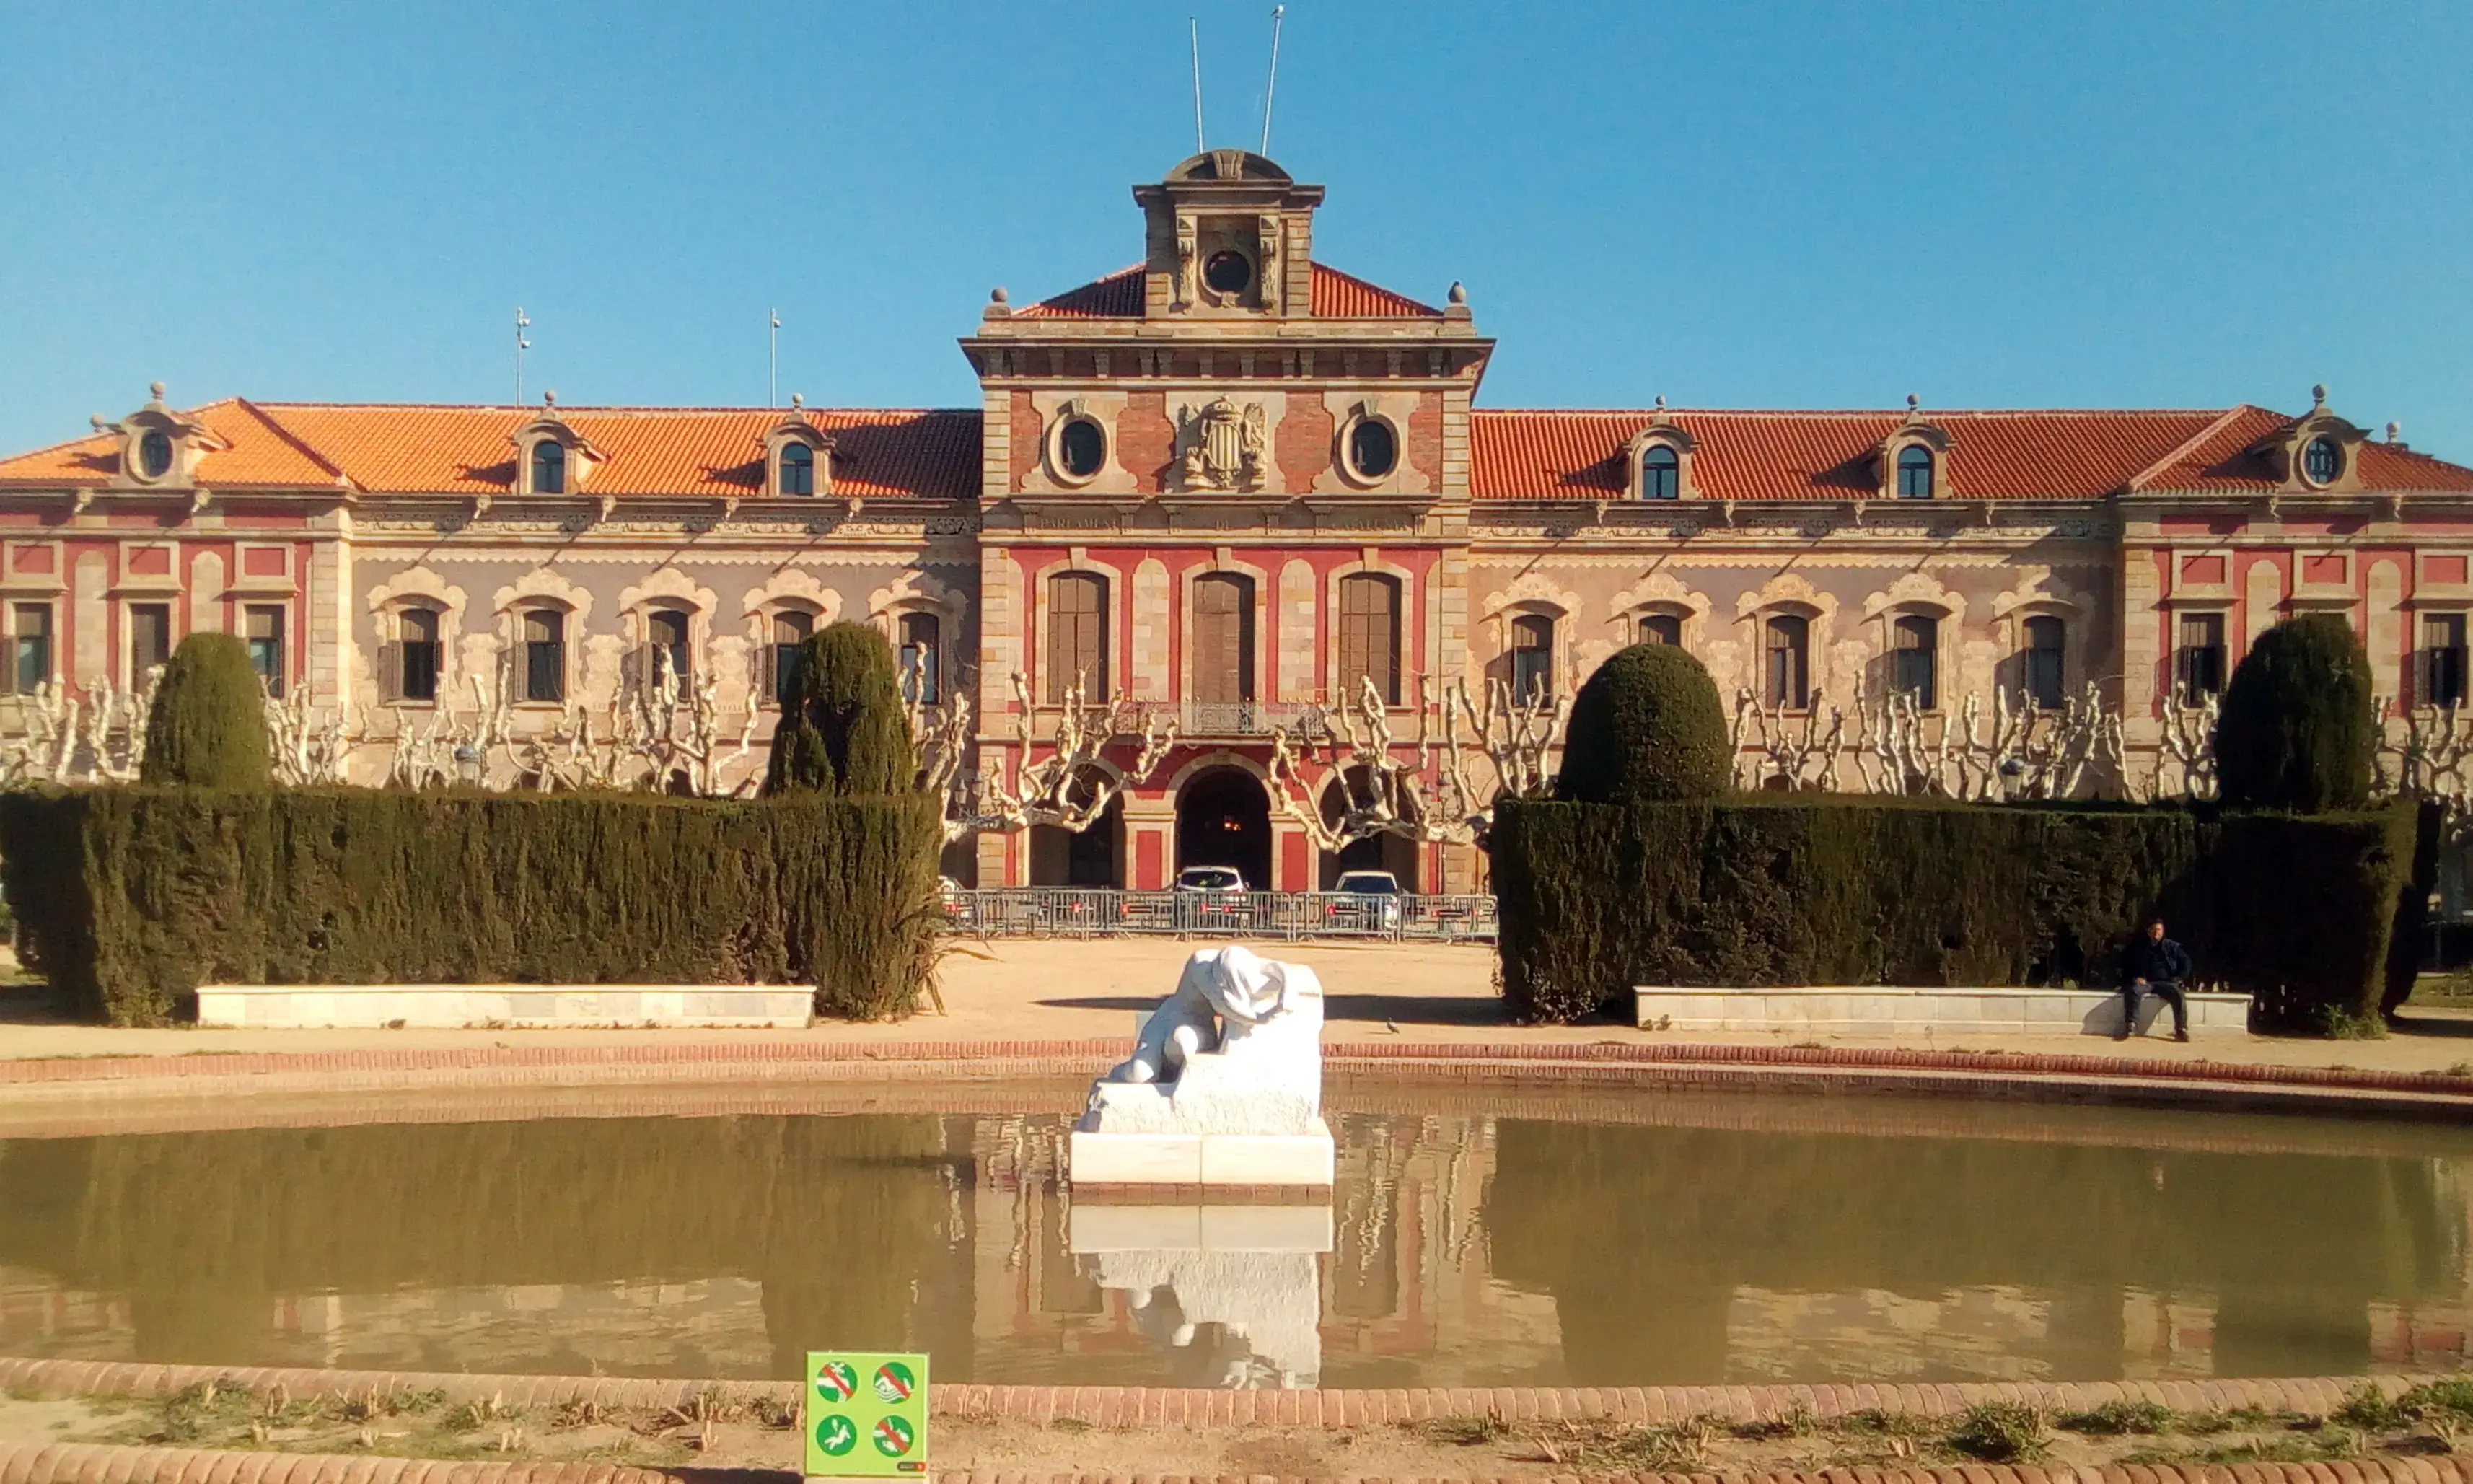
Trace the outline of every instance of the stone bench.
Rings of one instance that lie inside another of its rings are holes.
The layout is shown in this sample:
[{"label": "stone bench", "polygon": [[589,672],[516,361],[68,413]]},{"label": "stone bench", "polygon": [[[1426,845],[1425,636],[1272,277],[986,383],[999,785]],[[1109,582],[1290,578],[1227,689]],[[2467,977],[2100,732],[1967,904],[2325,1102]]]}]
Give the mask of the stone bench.
[{"label": "stone bench", "polygon": [[532,1028],[610,1026],[718,1027],[804,1027],[812,1013],[813,990],[804,985],[396,985],[204,986],[198,993],[200,1025],[224,1028],[457,1027],[483,1025]]},{"label": "stone bench", "polygon": [[[1745,988],[1636,987],[1637,1024],[1678,1031],[1767,1031],[1894,1036],[1918,1031],[2112,1036],[2122,1028],[2123,999],[2119,992],[2095,989],[1829,987]],[[2191,992],[2186,994],[2192,1037],[2246,1035],[2250,1003],[2246,994]],[[2172,1024],[2169,1007],[2150,994],[2142,1001],[2140,1035],[2170,1036]]]}]

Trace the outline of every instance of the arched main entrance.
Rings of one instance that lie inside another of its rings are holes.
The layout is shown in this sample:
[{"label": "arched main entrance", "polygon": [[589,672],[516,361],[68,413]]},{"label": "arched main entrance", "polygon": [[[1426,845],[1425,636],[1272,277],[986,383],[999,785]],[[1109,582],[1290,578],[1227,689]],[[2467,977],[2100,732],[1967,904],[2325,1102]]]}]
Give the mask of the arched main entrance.
[{"label": "arched main entrance", "polygon": [[1181,787],[1177,796],[1176,865],[1180,871],[1192,866],[1228,866],[1236,869],[1250,891],[1271,890],[1272,837],[1268,798],[1260,781],[1242,769],[1218,766],[1196,775]]}]

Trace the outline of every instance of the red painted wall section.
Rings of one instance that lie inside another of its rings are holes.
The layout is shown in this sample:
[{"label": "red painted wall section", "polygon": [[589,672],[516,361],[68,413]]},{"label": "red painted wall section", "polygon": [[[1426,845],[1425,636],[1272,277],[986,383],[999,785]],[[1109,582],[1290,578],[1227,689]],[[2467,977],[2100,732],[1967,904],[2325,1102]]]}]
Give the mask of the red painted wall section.
[{"label": "red painted wall section", "polygon": [[1300,391],[1288,396],[1285,412],[1274,435],[1274,460],[1283,482],[1281,488],[1287,493],[1310,492],[1317,477],[1332,467],[1334,454],[1335,421],[1320,395]]},{"label": "red painted wall section", "polygon": [[1276,891],[1307,891],[1313,886],[1309,842],[1301,832],[1289,832],[1282,840]]},{"label": "red painted wall section", "polygon": [[1115,424],[1116,460],[1132,476],[1137,491],[1151,494],[1162,493],[1173,450],[1173,428],[1166,414],[1164,393],[1137,392],[1130,395]]},{"label": "red painted wall section", "polygon": [[1137,828],[1135,843],[1135,888],[1140,890],[1157,890],[1165,886],[1164,864],[1164,835],[1160,828]]}]

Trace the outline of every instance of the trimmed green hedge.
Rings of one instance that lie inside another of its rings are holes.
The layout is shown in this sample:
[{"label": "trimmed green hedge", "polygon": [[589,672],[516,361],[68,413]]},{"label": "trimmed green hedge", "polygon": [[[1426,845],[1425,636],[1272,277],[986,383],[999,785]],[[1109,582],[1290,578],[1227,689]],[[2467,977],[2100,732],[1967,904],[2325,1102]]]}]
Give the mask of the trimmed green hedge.
[{"label": "trimmed green hedge", "polygon": [[152,784],[185,784],[222,788],[271,788],[273,776],[262,687],[243,640],[227,633],[202,632],[185,636],[167,663],[149,714],[141,778]]},{"label": "trimmed green hedge", "polygon": [[847,795],[889,794],[915,787],[919,765],[899,686],[897,660],[885,636],[871,625],[840,620],[812,634],[801,647],[780,697],[781,718],[775,735],[763,791],[768,797],[806,791]]},{"label": "trimmed green hedge", "polygon": [[920,796],[732,802],[625,795],[505,795],[328,789],[237,791],[139,787],[0,793],[0,865],[24,948],[74,1012],[121,1024],[156,1023],[190,1013],[201,983],[815,983],[819,1014],[873,1018],[913,1011],[932,970],[937,908],[934,874],[941,830],[935,801]]},{"label": "trimmed green hedge", "polygon": [[2262,634],[2236,667],[2223,696],[2215,737],[2222,801],[2232,806],[2314,812],[2363,807],[2369,796],[2378,733],[2369,660],[2348,620],[2339,614],[2314,613],[2282,621]]},{"label": "trimmed green hedge", "polygon": [[2367,1016],[2385,1002],[2398,911],[2424,896],[2415,804],[2309,818],[2155,807],[2002,807],[1965,802],[1790,797],[1626,807],[1507,800],[1499,804],[1492,836],[1504,992],[1516,1014],[1530,1020],[1572,1021],[1621,1002],[1634,985],[1939,985],[2113,984],[2119,950],[2146,915],[2159,911],[2197,962],[2197,978],[2252,993],[2271,1023],[2310,1025],[2327,1006]]},{"label": "trimmed green hedge", "polygon": [[1676,645],[1638,644],[1618,651],[1590,675],[1573,701],[1556,789],[1557,797],[1581,802],[1624,803],[1709,798],[1730,791],[1735,757],[1725,711],[1710,675],[1697,658]]}]

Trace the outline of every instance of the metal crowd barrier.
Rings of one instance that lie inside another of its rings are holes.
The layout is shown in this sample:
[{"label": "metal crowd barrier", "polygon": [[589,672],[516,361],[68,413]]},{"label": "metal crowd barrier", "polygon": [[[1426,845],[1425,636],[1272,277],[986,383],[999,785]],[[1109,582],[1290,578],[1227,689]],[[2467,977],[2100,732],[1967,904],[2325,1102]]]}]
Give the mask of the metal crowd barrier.
[{"label": "metal crowd barrier", "polygon": [[948,932],[974,936],[1091,938],[1148,935],[1261,939],[1352,938],[1401,941],[1493,941],[1496,934],[1496,900],[1489,895],[1406,895],[1388,897],[1333,893],[1222,893],[1031,887],[948,891],[945,896]]}]

